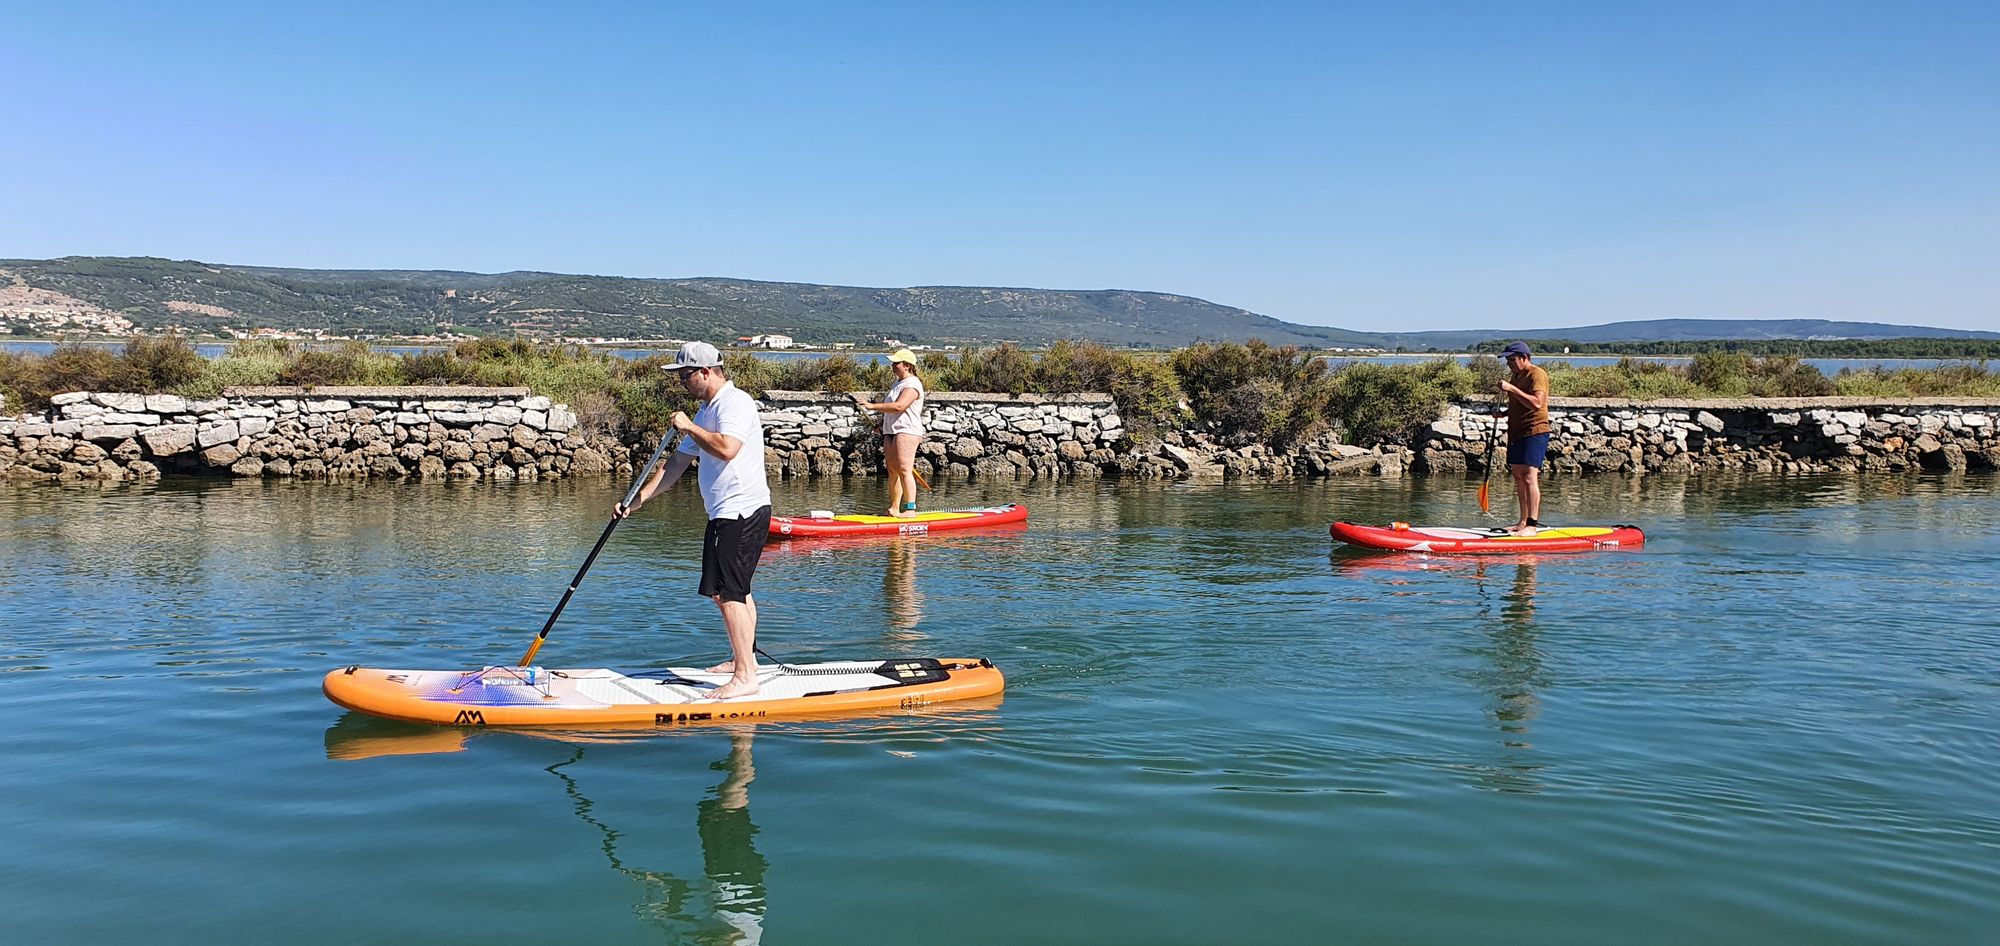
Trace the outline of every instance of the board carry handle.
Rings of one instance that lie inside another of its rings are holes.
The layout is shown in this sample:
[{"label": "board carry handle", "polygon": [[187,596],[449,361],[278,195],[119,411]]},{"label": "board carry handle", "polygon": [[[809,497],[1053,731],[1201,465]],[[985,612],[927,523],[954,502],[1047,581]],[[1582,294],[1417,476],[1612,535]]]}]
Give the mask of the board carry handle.
[{"label": "board carry handle", "polygon": [[[622,518],[614,514],[540,631],[519,663],[523,667],[530,666],[546,640],[550,631]],[[663,436],[651,457],[632,484],[620,505],[628,510],[654,469],[668,450],[679,443],[681,435],[677,432],[670,436]]]}]

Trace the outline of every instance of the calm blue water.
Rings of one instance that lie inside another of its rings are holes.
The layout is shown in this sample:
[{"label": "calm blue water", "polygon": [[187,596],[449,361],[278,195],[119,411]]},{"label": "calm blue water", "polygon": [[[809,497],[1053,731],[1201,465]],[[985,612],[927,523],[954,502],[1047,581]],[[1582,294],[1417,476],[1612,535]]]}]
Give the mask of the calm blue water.
[{"label": "calm blue water", "polygon": [[[517,657],[595,538],[623,483],[365,485],[243,482],[68,488],[0,486],[0,665],[0,910],[9,942],[292,943],[476,942],[771,943],[1985,943],[2000,926],[2000,480],[1939,477],[1553,481],[1547,520],[1640,522],[1652,535],[1644,551],[1466,560],[1358,555],[1329,547],[1330,520],[1476,521],[1472,483],[1362,480],[1300,485],[956,484],[940,502],[1028,501],[1035,513],[1026,531],[771,550],[758,577],[766,647],[788,660],[893,655],[989,656],[1010,674],[1004,702],[911,715],[620,736],[417,729],[349,716],[320,697],[318,678],[337,665],[467,666]],[[621,528],[551,637],[549,665],[640,667],[712,659],[725,649],[712,606],[694,595],[700,513],[676,493]],[[873,506],[879,483],[782,485],[784,509]]]},{"label": "calm blue water", "polygon": [[[1887,370],[1936,368],[1947,365],[1987,364],[1964,359],[1888,358],[1802,359],[1830,377],[1844,370],[1865,370],[1875,368]],[[1379,364],[1408,364],[1424,356],[1334,356],[1323,358],[1332,365],[1360,362]],[[1621,359],[1615,356],[1542,355],[1543,364],[1559,361],[1579,366],[1599,366],[1615,364]],[[44,341],[0,341],[0,350],[46,354],[53,350],[57,343]],[[757,357],[776,360],[823,358],[834,353],[825,351],[776,351],[760,350],[753,352]],[[607,347],[605,351],[617,357],[634,360],[672,351],[668,349],[649,348]],[[376,345],[376,351],[402,354],[445,350],[445,346],[418,346]],[[201,344],[194,347],[204,356],[214,358],[225,354],[230,346],[222,344]],[[886,363],[885,353],[847,353],[862,364]],[[1645,357],[1641,359],[1669,364],[1688,364],[1692,359],[1683,357]],[[2000,372],[2000,363],[1995,363],[1987,370]],[[1456,356],[1462,362],[1471,360],[1472,355]]]}]

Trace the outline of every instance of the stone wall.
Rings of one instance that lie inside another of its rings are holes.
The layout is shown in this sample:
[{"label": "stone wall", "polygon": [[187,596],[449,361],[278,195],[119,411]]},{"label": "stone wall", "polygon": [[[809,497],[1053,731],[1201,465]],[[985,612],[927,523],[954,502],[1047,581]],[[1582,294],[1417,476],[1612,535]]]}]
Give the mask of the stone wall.
[{"label": "stone wall", "polygon": [[190,400],[175,396],[80,392],[56,396],[50,412],[0,419],[0,478],[60,481],[150,479],[165,473],[214,473],[241,476],[444,478],[509,480],[605,473],[631,462],[627,447],[580,435],[574,413],[522,388],[412,387],[326,387],[318,388],[236,388],[213,400]]},{"label": "stone wall", "polygon": [[[1402,473],[1408,453],[1396,445],[1369,450],[1322,439],[1282,452],[1260,444],[1227,446],[1198,431],[1167,431],[1151,437],[1134,437],[1125,427],[1114,400],[1104,393],[1049,396],[940,392],[927,396],[927,437],[919,449],[917,470],[928,478],[1039,477],[1115,477],[1149,479],[1274,478]],[[852,396],[813,392],[771,391],[763,400],[769,463],[776,474],[790,477],[824,475],[872,475],[881,472],[879,414],[863,417]]]},{"label": "stone wall", "polygon": [[[1129,439],[1111,397],[1093,394],[1053,396],[937,392],[928,395],[926,405],[927,436],[919,451],[918,471],[929,477],[1035,477],[1119,475],[1121,450]],[[817,392],[769,391],[763,399],[767,459],[774,473],[788,477],[878,473],[881,469],[880,415],[861,411],[854,396]]]},{"label": "stone wall", "polygon": [[[1834,397],[1656,401],[1556,398],[1551,403],[1552,432],[1545,471],[1552,473],[1618,473],[1685,472],[1726,469],[1780,472],[2000,469],[2000,400],[1946,398],[1892,399]],[[1417,437],[1415,470],[1422,473],[1482,472],[1498,400],[1472,399],[1452,406]]]},{"label": "stone wall", "polygon": [[[168,395],[81,393],[60,395],[49,413],[0,418],[0,478],[55,480],[153,478],[165,474],[511,480],[629,472],[654,446],[583,434],[572,411],[521,388],[324,388],[231,388],[221,399],[194,401]],[[1819,398],[1642,402],[1556,398],[1548,472],[1687,472],[1716,469],[1783,471],[2000,469],[2000,400]],[[1109,395],[1050,396],[937,393],[930,396],[927,437],[917,467],[928,478],[1283,478],[1353,475],[1446,474],[1483,471],[1496,401],[1477,398],[1449,406],[1441,419],[1413,433],[1412,446],[1355,447],[1324,438],[1281,451],[1259,444],[1226,446],[1197,431],[1169,431],[1143,438],[1130,435]],[[881,471],[879,415],[863,415],[850,395],[774,390],[763,399],[768,466],[773,477],[873,475]]]}]

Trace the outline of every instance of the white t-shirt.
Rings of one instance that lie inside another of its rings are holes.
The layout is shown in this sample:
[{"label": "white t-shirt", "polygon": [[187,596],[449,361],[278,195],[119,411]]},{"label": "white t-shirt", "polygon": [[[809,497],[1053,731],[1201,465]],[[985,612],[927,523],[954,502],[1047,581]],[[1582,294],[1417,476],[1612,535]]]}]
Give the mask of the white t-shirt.
[{"label": "white t-shirt", "polygon": [[919,378],[914,374],[905,379],[898,380],[889,391],[885,400],[894,403],[905,390],[914,389],[918,396],[908,409],[899,413],[884,413],[882,420],[882,433],[886,435],[911,433],[920,435],[925,432],[922,413],[925,403],[925,390]]},{"label": "white t-shirt", "polygon": [[691,420],[698,427],[738,439],[742,445],[734,460],[725,461],[704,451],[692,437],[684,437],[676,452],[698,458],[697,482],[709,518],[743,519],[772,503],[766,476],[761,420],[755,400],[726,380],[721,389],[695,413]]}]

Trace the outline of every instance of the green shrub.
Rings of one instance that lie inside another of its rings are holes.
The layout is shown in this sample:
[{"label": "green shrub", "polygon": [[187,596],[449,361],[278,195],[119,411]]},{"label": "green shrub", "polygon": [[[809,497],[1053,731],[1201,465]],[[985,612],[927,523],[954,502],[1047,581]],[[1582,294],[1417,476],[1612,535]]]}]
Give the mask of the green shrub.
[{"label": "green shrub", "polygon": [[1930,369],[1843,369],[1833,380],[1837,393],[1848,396],[1911,397],[2000,397],[2000,375],[1990,371],[1986,361],[1974,363],[1947,364]]},{"label": "green shrub", "polygon": [[1327,410],[1338,419],[1353,444],[1405,443],[1410,433],[1440,416],[1447,402],[1474,392],[1479,378],[1470,370],[1449,357],[1410,365],[1349,364],[1332,373]]},{"label": "green shrub", "polygon": [[128,391],[133,389],[131,367],[116,354],[100,345],[66,344],[58,347],[47,355],[22,359],[10,384],[14,393],[10,405],[17,396],[23,409],[38,411],[51,407],[50,399],[56,395],[75,391]]},{"label": "green shrub", "polygon": [[1723,351],[1709,351],[1696,354],[1686,370],[1688,379],[1695,388],[1712,396],[1727,397],[1747,396],[1750,389],[1751,358],[1747,354]]},{"label": "green shrub", "polygon": [[1750,394],[1757,397],[1813,397],[1830,395],[1835,392],[1835,385],[1823,372],[1793,356],[1774,356],[1753,360],[1750,369]]},{"label": "green shrub", "polygon": [[1166,359],[1156,355],[1123,355],[1115,370],[1110,390],[1126,428],[1138,437],[1151,437],[1161,429],[1181,426],[1188,418],[1183,392],[1177,377]]},{"label": "green shrub", "polygon": [[1257,339],[1243,345],[1203,343],[1174,352],[1169,362],[1194,416],[1226,440],[1239,441],[1246,437],[1284,444],[1312,435],[1326,418],[1322,396],[1331,390],[1314,384],[1325,372],[1324,362],[1291,346],[1274,347]]},{"label": "green shrub", "polygon": [[205,359],[181,336],[135,338],[128,342],[122,356],[128,368],[128,382],[145,393],[169,390],[199,379],[206,367]]},{"label": "green shrub", "polygon": [[475,366],[457,357],[453,352],[419,352],[401,356],[398,365],[398,373],[403,383],[413,385],[464,385],[474,383],[477,372]]},{"label": "green shrub", "polygon": [[1039,356],[1034,374],[1035,390],[1048,394],[1108,393],[1115,384],[1121,356],[1097,344],[1059,340]]},{"label": "green shrub", "polygon": [[1037,370],[1033,358],[1010,342],[989,350],[965,349],[940,376],[948,390],[1020,394],[1033,390]]}]

